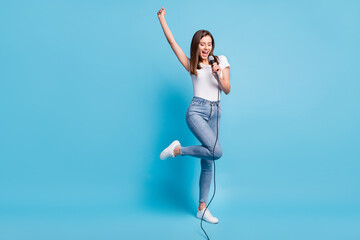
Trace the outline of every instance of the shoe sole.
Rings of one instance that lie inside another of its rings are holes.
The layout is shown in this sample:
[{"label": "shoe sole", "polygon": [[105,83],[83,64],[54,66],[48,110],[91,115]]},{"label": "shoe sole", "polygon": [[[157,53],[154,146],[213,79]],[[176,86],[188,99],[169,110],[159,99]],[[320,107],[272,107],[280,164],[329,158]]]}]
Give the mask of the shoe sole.
[{"label": "shoe sole", "polygon": [[[208,223],[214,224],[218,224],[219,222],[219,221],[215,223],[216,222],[210,222],[206,220],[205,219],[205,218],[202,220]],[[201,220],[203,218],[201,217],[195,216],[197,217],[197,218]]]}]

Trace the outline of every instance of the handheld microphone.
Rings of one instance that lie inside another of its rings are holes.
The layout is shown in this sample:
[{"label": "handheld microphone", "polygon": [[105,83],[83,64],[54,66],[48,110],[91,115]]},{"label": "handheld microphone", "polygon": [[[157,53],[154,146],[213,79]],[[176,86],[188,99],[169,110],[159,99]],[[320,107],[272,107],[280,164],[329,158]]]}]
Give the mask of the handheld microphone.
[{"label": "handheld microphone", "polygon": [[[211,54],[208,58],[209,62],[213,68],[214,61],[214,58]],[[216,74],[217,79],[219,82],[219,77],[217,72],[215,72]]]}]

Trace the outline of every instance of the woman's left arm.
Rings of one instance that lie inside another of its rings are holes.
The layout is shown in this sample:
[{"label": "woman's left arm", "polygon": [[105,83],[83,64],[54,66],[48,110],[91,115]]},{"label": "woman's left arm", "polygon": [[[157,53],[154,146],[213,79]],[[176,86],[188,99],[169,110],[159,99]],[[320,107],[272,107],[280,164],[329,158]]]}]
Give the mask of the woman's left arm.
[{"label": "woman's left arm", "polygon": [[[222,69],[218,66],[216,62],[215,62],[213,66],[213,72],[214,76],[216,76],[215,72],[217,72],[219,77],[219,83],[220,87],[227,96],[230,92],[231,87],[230,82],[229,66],[223,69]],[[220,73],[220,72],[222,72],[222,78]]]}]

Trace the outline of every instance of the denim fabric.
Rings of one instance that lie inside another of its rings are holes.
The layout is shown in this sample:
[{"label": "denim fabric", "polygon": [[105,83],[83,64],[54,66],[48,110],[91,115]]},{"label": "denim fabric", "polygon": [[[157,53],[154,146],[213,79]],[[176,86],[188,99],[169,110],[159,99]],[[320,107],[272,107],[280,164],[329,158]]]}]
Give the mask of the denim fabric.
[{"label": "denim fabric", "polygon": [[[212,176],[212,171],[213,149],[215,144],[217,127],[216,128],[217,118],[217,113],[219,113],[218,126],[220,125],[221,111],[221,106],[220,101],[211,101],[196,97],[193,98],[186,114],[186,121],[189,128],[202,145],[183,147],[180,148],[180,154],[183,156],[191,156],[201,158],[201,171],[199,184],[200,190],[199,202],[206,202],[210,188]],[[222,149],[218,141],[217,141],[214,152],[214,160],[219,159],[222,155]]]}]

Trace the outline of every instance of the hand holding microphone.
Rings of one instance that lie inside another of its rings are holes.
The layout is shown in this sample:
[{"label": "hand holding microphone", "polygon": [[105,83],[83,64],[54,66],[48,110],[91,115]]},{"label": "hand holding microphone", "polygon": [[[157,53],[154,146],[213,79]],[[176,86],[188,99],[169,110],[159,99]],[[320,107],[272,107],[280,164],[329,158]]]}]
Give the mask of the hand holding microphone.
[{"label": "hand holding microphone", "polygon": [[221,69],[215,61],[214,63],[214,58],[213,56],[209,56],[208,58],[210,65],[211,63],[212,69],[212,73],[217,80],[219,81],[219,76],[221,72]]}]

